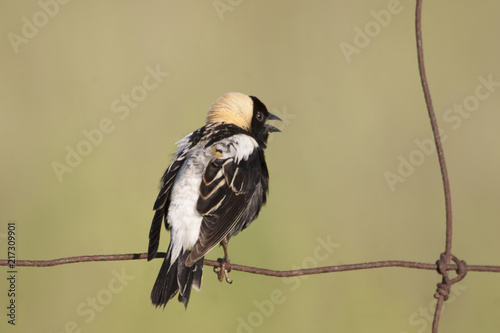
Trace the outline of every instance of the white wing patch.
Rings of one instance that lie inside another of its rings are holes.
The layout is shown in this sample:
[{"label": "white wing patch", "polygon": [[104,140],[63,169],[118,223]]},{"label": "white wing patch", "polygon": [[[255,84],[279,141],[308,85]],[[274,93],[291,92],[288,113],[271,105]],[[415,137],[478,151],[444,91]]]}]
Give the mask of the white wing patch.
[{"label": "white wing patch", "polygon": [[243,159],[247,160],[248,158],[254,151],[258,146],[258,144],[255,139],[248,135],[242,134],[237,134],[226,139],[222,140],[215,145],[216,149],[218,153],[222,154],[222,158],[234,158],[235,162],[237,163]]}]

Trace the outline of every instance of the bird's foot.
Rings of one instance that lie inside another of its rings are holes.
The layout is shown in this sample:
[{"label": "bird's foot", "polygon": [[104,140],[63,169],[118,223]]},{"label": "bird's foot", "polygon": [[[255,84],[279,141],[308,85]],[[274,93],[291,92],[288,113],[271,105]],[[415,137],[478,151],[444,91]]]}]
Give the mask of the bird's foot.
[{"label": "bird's foot", "polygon": [[213,269],[213,270],[218,276],[219,281],[221,282],[225,279],[227,283],[231,284],[233,282],[232,281],[229,277],[228,273],[231,271],[231,267],[230,260],[226,257],[222,259],[220,258],[217,259],[220,265],[217,267],[216,265]]}]

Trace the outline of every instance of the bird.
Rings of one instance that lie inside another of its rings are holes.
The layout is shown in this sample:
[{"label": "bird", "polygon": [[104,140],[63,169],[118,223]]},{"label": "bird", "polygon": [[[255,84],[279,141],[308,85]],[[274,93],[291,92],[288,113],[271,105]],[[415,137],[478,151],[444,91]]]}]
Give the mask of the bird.
[{"label": "bird", "polygon": [[214,102],[207,113],[205,125],[186,136],[177,143],[178,149],[173,158],[172,162],[161,179],[160,190],[153,207],[154,215],[149,234],[148,261],[155,258],[158,251],[162,222],[170,233],[170,243],[151,293],[151,302],[156,307],[165,306],[178,292],[178,300],[187,309],[192,287],[199,291],[201,287],[204,256],[219,243],[224,249],[224,258],[219,260],[220,266],[217,270],[219,281],[231,282],[228,276],[230,265],[227,248],[229,239],[250,225],[258,216],[262,206],[266,203],[269,185],[269,174],[264,153],[270,133],[281,131],[266,121],[273,120],[282,121],[279,117],[269,112],[265,105],[256,97],[237,92],[231,92],[223,95]]}]

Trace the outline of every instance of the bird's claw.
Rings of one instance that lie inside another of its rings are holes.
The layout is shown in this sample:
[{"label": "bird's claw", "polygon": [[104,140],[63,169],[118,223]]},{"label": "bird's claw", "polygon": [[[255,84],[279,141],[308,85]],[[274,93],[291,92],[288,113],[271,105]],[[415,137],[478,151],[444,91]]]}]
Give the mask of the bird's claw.
[{"label": "bird's claw", "polygon": [[219,281],[221,282],[225,279],[227,283],[232,284],[233,281],[230,279],[228,274],[231,270],[231,265],[229,259],[224,258],[224,259],[219,258],[218,260],[219,266],[214,266],[213,270],[218,276]]}]

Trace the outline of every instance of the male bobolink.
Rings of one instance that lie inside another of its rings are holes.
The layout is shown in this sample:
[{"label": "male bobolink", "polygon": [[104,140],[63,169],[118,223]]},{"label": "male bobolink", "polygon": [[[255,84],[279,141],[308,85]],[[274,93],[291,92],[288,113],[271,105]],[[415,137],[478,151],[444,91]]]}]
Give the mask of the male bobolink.
[{"label": "male bobolink", "polygon": [[218,277],[222,281],[223,275],[229,281],[224,263],[228,264],[227,245],[229,238],[246,228],[258,215],[262,206],[266,201],[269,176],[264,154],[269,134],[280,130],[266,123],[267,120],[281,120],[269,112],[263,103],[255,97],[233,92],[224,95],[217,99],[208,112],[205,126],[188,135],[178,142],[178,150],[161,180],[161,189],[154,206],[155,213],[149,235],[148,261],[155,258],[158,249],[162,220],[170,234],[170,244],[151,294],[152,303],[156,306],[163,306],[179,292],[178,300],[187,307],[192,286],[198,291],[201,285],[203,261],[206,253],[219,243],[223,246],[225,255]]}]

